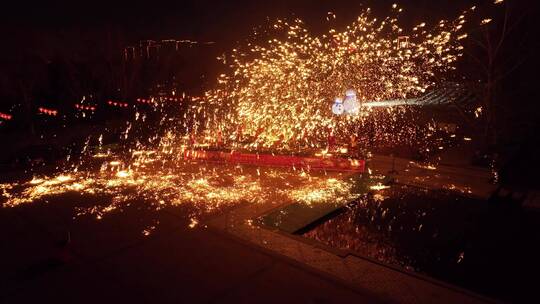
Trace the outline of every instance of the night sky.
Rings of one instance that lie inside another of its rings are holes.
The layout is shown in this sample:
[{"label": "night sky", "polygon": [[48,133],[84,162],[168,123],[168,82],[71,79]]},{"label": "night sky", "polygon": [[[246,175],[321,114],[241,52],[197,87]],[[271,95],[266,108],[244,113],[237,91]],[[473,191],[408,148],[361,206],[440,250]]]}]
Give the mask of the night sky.
[{"label": "night sky", "polygon": [[[84,58],[97,57],[122,51],[125,46],[137,44],[139,40],[186,39],[201,41],[215,41],[220,52],[226,52],[249,37],[254,27],[268,24],[278,18],[290,18],[299,17],[305,21],[309,29],[315,33],[328,30],[329,25],[325,21],[326,13],[332,10],[338,17],[333,26],[339,29],[355,20],[361,10],[366,7],[373,8],[375,16],[383,17],[389,14],[391,5],[397,1],[405,10],[400,21],[411,25],[426,21],[436,21],[443,18],[454,18],[474,4],[481,6],[491,5],[492,0],[472,1],[463,0],[453,1],[409,0],[402,1],[388,0],[353,1],[349,0],[282,0],[264,1],[246,0],[128,1],[61,1],[57,0],[34,3],[23,1],[11,1],[3,4],[0,14],[2,45],[0,49],[0,65],[12,62],[15,57],[24,62],[24,54],[37,52],[46,57],[73,57]],[[527,57],[520,69],[515,69],[512,86],[520,88],[519,95],[524,96],[538,96],[534,78],[539,67],[538,56],[534,55],[539,48],[537,10],[532,0],[511,1],[514,13],[518,15],[523,13],[525,17],[516,30],[516,39],[509,44],[515,44],[504,57],[510,58]]]},{"label": "night sky", "polygon": [[[306,0],[275,0],[271,1],[227,0],[211,1],[207,0],[167,1],[100,1],[44,1],[37,3],[10,2],[2,8],[3,37],[21,38],[21,33],[36,32],[43,34],[51,34],[64,35],[68,40],[75,39],[82,32],[98,35],[113,31],[122,35],[128,41],[137,41],[143,39],[166,39],[170,38],[228,42],[239,40],[248,35],[252,28],[263,24],[269,19],[298,16],[305,20],[313,31],[322,30],[321,23],[329,10],[338,14],[338,23],[346,24],[354,20],[363,7],[371,7],[382,16],[386,15],[390,7],[396,1]],[[454,1],[442,5],[439,1],[420,0],[399,1],[406,9],[407,19],[413,22],[420,22],[432,16],[438,18],[446,16],[454,16],[468,6],[466,1]]]}]

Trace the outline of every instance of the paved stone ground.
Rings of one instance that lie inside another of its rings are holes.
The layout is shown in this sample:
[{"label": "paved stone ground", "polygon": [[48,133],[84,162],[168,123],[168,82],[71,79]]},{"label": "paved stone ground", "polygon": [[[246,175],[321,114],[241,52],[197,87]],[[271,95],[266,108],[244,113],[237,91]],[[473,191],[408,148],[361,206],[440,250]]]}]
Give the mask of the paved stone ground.
[{"label": "paved stone ground", "polygon": [[[254,220],[280,206],[279,202],[238,206],[215,217],[203,219],[194,229],[188,228],[189,219],[183,210],[171,207],[159,211],[135,208],[129,212],[113,214],[98,221],[93,218],[81,218],[73,220],[73,207],[68,196],[54,203],[29,205],[11,209],[0,209],[0,303],[56,302],[61,303],[129,302],[148,303],[188,302],[193,303],[274,303],[278,302],[315,303],[480,303],[488,300],[456,288],[397,270],[302,239],[256,226]],[[151,223],[159,223],[148,237],[141,233]],[[69,231],[71,240],[67,245],[63,244]]]},{"label": "paved stone ground", "polygon": [[246,206],[242,208],[238,208],[223,216],[211,220],[208,224],[210,228],[233,235],[240,239],[265,249],[269,252],[276,253],[285,257],[293,263],[307,267],[332,278],[353,289],[369,291],[373,297],[391,303],[480,303],[493,302],[491,300],[450,285],[379,264],[373,261],[329,248],[317,243],[308,241],[304,239],[284,234],[255,225],[253,219],[260,217],[276,207],[276,205],[271,203],[254,206]]},{"label": "paved stone ground", "polygon": [[461,167],[445,165],[437,165],[433,167],[429,167],[412,161],[407,159],[380,155],[375,155],[367,165],[375,173],[386,175],[392,171],[396,171],[395,174],[390,174],[396,179],[398,183],[429,188],[438,189],[445,188],[460,191],[463,195],[481,199],[487,199],[496,190],[497,186],[490,183],[491,173],[489,170],[475,167]]},{"label": "paved stone ground", "polygon": [[[0,270],[0,303],[128,303],[237,303],[250,302],[271,303],[286,302],[309,303],[372,303],[381,301],[369,292],[351,288],[332,278],[276,255],[257,248],[209,228],[202,224],[189,230],[186,219],[173,209],[151,214],[147,212],[131,212],[105,218],[99,222],[94,219],[71,221],[70,212],[60,207],[49,205],[34,205],[21,208],[0,210],[1,251]],[[147,238],[141,234],[142,222],[158,219],[160,226]],[[67,228],[71,233],[71,242],[63,248],[56,243],[64,238]]]}]

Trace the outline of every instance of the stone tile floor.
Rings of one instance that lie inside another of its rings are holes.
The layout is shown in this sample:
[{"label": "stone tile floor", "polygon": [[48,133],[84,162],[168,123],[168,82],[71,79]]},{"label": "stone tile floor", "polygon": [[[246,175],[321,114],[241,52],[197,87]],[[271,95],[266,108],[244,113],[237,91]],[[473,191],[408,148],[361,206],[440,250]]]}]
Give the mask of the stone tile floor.
[{"label": "stone tile floor", "polygon": [[[185,219],[177,216],[174,212],[163,211],[152,215],[161,225],[149,236],[142,236],[140,229],[144,227],[138,224],[145,213],[130,212],[98,221],[94,220],[70,222],[59,206],[51,208],[33,206],[32,208],[9,209],[0,210],[1,251],[0,292],[0,303],[111,303],[239,303],[246,302],[270,303],[283,302],[314,303],[374,303],[382,301],[367,291],[356,290],[324,275],[242,241],[202,224],[190,230]],[[71,242],[64,246],[58,244],[68,229],[71,234]]]}]

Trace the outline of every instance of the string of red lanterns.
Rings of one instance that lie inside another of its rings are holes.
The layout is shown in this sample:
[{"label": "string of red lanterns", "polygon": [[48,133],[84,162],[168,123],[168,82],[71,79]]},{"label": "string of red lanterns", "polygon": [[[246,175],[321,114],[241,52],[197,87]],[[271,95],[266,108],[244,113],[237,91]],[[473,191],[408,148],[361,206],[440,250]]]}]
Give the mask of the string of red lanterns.
[{"label": "string of red lanterns", "polygon": [[76,108],[80,110],[95,111],[96,109],[96,107],[94,106],[88,106],[79,104],[75,104],[75,108]]},{"label": "string of red lanterns", "polygon": [[126,108],[128,107],[128,103],[123,102],[119,102],[110,100],[106,103],[108,103],[108,105],[118,107],[122,107]]},{"label": "string of red lanterns", "polygon": [[10,120],[12,119],[12,115],[8,114],[7,114],[0,112],[0,118],[4,119],[5,120]]},{"label": "string of red lanterns", "polygon": [[58,112],[57,110],[49,109],[43,107],[39,107],[41,108],[38,108],[39,112],[46,115],[53,116],[57,116]]}]

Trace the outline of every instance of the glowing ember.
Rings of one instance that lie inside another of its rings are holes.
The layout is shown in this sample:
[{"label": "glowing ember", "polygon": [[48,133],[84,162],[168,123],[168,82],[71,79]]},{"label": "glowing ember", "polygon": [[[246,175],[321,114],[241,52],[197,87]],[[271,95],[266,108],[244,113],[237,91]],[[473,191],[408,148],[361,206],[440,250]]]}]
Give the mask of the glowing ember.
[{"label": "glowing ember", "polygon": [[370,186],[370,189],[373,190],[379,191],[380,190],[388,189],[391,187],[386,185],[385,185],[378,183],[378,184]]}]

